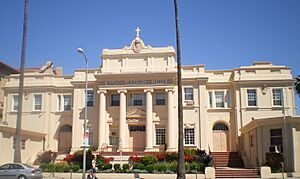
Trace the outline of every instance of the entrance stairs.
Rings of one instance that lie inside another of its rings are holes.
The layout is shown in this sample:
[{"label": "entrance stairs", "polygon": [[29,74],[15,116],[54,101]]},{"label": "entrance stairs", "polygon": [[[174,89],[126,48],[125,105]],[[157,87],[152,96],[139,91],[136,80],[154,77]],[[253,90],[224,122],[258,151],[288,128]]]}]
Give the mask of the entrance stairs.
[{"label": "entrance stairs", "polygon": [[211,156],[213,157],[216,174],[216,178],[260,178],[259,171],[258,169],[252,169],[244,168],[244,166],[243,161],[238,152],[211,152]]}]

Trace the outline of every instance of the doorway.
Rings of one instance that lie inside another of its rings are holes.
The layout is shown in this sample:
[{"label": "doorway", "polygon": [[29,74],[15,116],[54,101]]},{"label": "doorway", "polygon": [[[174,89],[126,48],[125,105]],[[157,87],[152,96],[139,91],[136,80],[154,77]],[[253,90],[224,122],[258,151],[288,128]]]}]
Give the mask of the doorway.
[{"label": "doorway", "polygon": [[58,152],[61,153],[68,153],[70,151],[72,144],[72,127],[69,125],[66,125],[62,126],[59,133]]},{"label": "doorway", "polygon": [[129,142],[129,147],[132,148],[132,151],[143,151],[145,150],[146,142],[146,137],[145,126],[129,126],[130,135]]},{"label": "doorway", "polygon": [[213,130],[212,136],[213,144],[213,151],[216,152],[224,152],[229,151],[229,131],[227,126],[223,123],[218,123],[214,125]]}]

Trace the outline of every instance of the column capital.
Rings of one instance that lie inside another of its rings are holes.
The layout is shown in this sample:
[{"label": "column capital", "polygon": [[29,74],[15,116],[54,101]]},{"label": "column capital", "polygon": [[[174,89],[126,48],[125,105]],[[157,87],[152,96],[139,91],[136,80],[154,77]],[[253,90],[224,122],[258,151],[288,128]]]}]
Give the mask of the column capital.
[{"label": "column capital", "polygon": [[151,94],[154,90],[151,88],[146,88],[148,89],[144,89],[145,94],[147,92],[151,92]]},{"label": "column capital", "polygon": [[121,93],[127,93],[127,90],[125,89],[120,89],[116,92]]},{"label": "column capital", "polygon": [[174,88],[167,88],[166,90],[165,88],[165,92],[170,92],[174,93],[175,92]]},{"label": "column capital", "polygon": [[106,94],[104,93],[107,93],[107,90],[103,89],[100,89],[100,87],[97,91],[98,94],[102,93]]}]

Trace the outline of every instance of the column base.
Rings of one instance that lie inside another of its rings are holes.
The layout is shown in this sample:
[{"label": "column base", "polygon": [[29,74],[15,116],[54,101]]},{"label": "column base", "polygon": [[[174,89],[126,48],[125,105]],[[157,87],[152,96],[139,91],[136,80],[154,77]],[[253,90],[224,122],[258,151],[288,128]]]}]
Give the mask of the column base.
[{"label": "column base", "polygon": [[146,147],[144,151],[145,152],[157,152],[155,151],[157,150],[152,147]]},{"label": "column base", "polygon": [[178,151],[176,147],[168,147],[166,151],[167,152],[177,152]]}]

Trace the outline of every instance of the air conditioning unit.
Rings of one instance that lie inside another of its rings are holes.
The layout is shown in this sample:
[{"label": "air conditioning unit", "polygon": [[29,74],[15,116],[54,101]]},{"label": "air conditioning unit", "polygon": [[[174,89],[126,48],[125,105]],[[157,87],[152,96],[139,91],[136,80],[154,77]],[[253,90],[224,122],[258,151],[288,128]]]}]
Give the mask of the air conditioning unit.
[{"label": "air conditioning unit", "polygon": [[278,153],[282,153],[282,146],[278,146],[276,145],[274,146],[270,146],[269,148],[269,152]]}]

